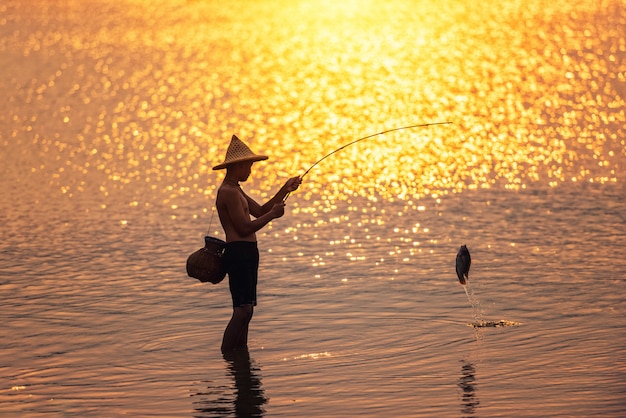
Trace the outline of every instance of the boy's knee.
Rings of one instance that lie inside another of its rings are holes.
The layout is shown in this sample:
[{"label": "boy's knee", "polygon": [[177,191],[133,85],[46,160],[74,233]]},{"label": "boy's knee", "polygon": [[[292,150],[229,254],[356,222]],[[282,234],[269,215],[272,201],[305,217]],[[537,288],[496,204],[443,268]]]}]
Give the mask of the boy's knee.
[{"label": "boy's knee", "polygon": [[251,305],[241,305],[243,306],[236,307],[235,310],[235,314],[242,317],[247,318],[251,318],[253,313],[253,306]]}]

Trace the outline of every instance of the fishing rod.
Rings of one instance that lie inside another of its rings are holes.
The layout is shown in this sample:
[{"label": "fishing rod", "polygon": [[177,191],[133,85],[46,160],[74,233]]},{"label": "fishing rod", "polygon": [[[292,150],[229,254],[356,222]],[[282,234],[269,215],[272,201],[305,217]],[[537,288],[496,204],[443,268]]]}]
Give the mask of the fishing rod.
[{"label": "fishing rod", "polygon": [[[453,122],[447,121],[445,122],[438,122],[412,125],[400,127],[395,128],[383,131],[360,138],[350,142],[340,147],[325,155],[308,168],[300,178],[302,178],[308,174],[310,170],[311,170],[320,163],[327,158],[340,151],[352,145],[364,140],[391,132],[408,129],[433,126],[438,125],[450,124]],[[282,201],[286,201],[289,196],[291,192],[289,192]]]},{"label": "fishing rod", "polygon": [[327,154],[317,161],[308,169],[305,172],[301,177],[302,178],[308,174],[308,172],[324,160],[334,154],[352,145],[364,140],[380,135],[395,131],[414,128],[423,127],[433,126],[438,125],[450,124],[453,122],[435,122],[437,123],[432,123],[413,125],[395,128],[387,130],[366,136],[355,140],[342,146]]}]

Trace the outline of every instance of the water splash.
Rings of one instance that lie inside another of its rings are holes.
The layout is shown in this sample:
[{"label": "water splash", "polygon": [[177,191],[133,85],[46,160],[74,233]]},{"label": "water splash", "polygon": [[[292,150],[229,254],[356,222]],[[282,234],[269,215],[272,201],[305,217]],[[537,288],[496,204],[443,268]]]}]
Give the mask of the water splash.
[{"label": "water splash", "polygon": [[480,306],[480,302],[476,296],[471,288],[469,281],[463,286],[463,287],[470,303],[472,307],[474,323],[482,323],[483,321],[482,311]]},{"label": "water splash", "polygon": [[[473,317],[474,321],[468,325],[473,327],[476,329],[490,327],[501,327],[518,326],[522,323],[511,321],[506,320],[492,321],[484,321],[482,311],[480,306],[480,302],[474,292],[471,288],[468,280],[468,282],[463,287],[470,303],[472,305]],[[482,334],[476,333],[476,340],[482,340]]]}]

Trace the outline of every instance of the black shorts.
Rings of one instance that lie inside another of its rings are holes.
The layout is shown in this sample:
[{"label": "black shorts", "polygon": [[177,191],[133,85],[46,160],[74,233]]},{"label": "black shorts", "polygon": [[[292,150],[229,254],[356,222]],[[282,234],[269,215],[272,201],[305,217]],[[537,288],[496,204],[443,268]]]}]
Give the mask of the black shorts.
[{"label": "black shorts", "polygon": [[232,298],[233,307],[239,307],[243,305],[248,305],[257,306],[256,294],[258,277],[259,255],[258,247],[256,242],[237,241],[227,243],[223,257],[223,261],[229,276],[229,286]]}]

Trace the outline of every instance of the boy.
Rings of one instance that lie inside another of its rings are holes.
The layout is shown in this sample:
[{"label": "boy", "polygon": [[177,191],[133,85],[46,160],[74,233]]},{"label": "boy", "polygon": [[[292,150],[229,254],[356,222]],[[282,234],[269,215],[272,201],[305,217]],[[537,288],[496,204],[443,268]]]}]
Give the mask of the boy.
[{"label": "boy", "polygon": [[217,193],[216,206],[221,223],[226,235],[226,247],[223,258],[229,277],[229,286],[233,303],[233,314],[225,330],[221,347],[222,353],[247,347],[248,327],[253,314],[253,308],[256,304],[256,295],[259,255],[255,233],[274,219],[284,216],[285,196],[297,189],[302,182],[299,176],[289,178],[272,199],[261,205],[245,194],[238,183],[245,182],[251,174],[251,167],[254,162],[268,159],[267,156],[254,154],[240,139],[233,135],[223,163],[213,167],[214,170],[227,169],[226,175]]}]

